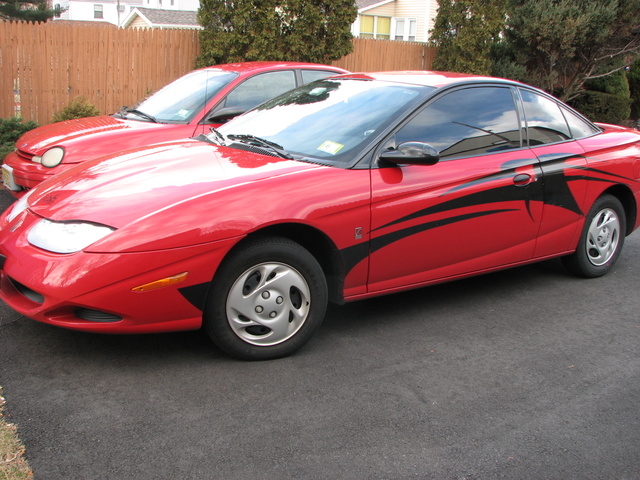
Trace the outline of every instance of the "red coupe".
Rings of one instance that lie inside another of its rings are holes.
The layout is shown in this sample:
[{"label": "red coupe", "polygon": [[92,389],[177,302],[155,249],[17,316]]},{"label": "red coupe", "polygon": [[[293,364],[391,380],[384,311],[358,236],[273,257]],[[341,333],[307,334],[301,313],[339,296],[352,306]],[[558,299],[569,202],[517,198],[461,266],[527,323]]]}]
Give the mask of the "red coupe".
[{"label": "red coupe", "polygon": [[17,198],[46,179],[78,163],[126,149],[171,140],[186,138],[209,132],[210,126],[217,126],[265,101],[303,84],[347,71],[333,66],[290,62],[249,62],[216,66],[194,71],[176,80],[131,109],[125,107],[114,115],[79,119],[47,125],[28,132],[17,141],[16,150],[7,156],[2,167],[4,184]]},{"label": "red coupe", "polygon": [[88,162],[50,179],[24,196],[0,217],[0,297],[21,314],[52,325],[91,332],[138,333],[204,328],[221,350],[241,359],[268,359],[290,354],[306,343],[321,324],[328,301],[348,302],[561,256],[570,272],[593,278],[609,272],[618,258],[625,238],[639,226],[640,176],[640,132],[616,126],[594,124],[546,93],[523,84],[491,78],[431,72],[344,75],[316,81],[267,102],[204,136],[139,148]]}]

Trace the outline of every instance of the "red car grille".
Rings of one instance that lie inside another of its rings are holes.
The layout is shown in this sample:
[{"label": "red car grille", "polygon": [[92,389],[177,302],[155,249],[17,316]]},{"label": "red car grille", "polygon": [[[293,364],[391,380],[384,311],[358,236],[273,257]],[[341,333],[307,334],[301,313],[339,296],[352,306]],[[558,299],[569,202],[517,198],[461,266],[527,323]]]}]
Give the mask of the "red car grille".
[{"label": "red car grille", "polygon": [[40,294],[16,281],[15,279],[9,277],[9,279],[18,292],[31,301],[40,304],[44,304],[44,297]]},{"label": "red car grille", "polygon": [[17,152],[18,156],[26,160],[31,161],[32,161],[33,157],[35,156],[22,150],[18,150]]},{"label": "red car grille", "polygon": [[77,317],[81,319],[94,322],[105,323],[121,321],[122,317],[116,315],[105,312],[83,308],[76,308],[74,312]]}]

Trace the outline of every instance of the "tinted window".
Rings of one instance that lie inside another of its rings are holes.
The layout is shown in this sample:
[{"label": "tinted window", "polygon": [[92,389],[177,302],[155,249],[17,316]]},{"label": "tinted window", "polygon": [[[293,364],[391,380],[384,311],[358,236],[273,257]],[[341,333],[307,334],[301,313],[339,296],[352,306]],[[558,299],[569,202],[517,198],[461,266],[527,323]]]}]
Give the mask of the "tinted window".
[{"label": "tinted window", "polygon": [[396,134],[396,144],[411,141],[420,141],[432,145],[440,152],[441,158],[456,156],[467,156],[494,152],[521,147],[519,123],[512,94],[509,88],[495,87],[480,87],[461,90],[450,93],[434,101],[415,117]]},{"label": "tinted window", "polygon": [[594,134],[600,131],[591,124],[580,117],[573,112],[565,108],[561,108],[569,125],[572,137],[573,138],[583,138]]},{"label": "tinted window", "polygon": [[159,122],[180,123],[187,123],[220,91],[237,77],[237,73],[211,70],[198,70],[182,77],[166,86],[150,97],[139,104],[136,108],[155,117]]},{"label": "tinted window", "polygon": [[322,79],[339,74],[336,72],[320,70],[301,70],[303,84],[309,83],[313,81]]},{"label": "tinted window", "polygon": [[257,75],[247,80],[237,87],[227,96],[225,106],[228,107],[240,107],[247,110],[296,87],[295,79],[295,75],[293,71],[277,71]]},{"label": "tinted window", "polygon": [[528,133],[529,145],[533,146],[564,141],[571,137],[569,129],[564,117],[557,103],[541,95],[525,90],[521,90],[524,107]]}]

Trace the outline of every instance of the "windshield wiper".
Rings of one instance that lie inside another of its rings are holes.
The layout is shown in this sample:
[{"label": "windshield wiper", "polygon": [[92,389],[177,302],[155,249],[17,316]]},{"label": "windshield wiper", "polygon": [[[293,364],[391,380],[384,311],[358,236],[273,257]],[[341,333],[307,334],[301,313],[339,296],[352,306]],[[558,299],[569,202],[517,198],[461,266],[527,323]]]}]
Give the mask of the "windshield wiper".
[{"label": "windshield wiper", "polygon": [[[218,144],[222,146],[226,146],[226,144],[225,137],[214,127],[210,127],[210,132],[214,135],[216,140]],[[212,141],[211,139],[208,140]]]},{"label": "windshield wiper", "polygon": [[215,145],[220,145],[206,135],[202,133],[200,133],[200,134],[194,137],[192,137],[193,139],[201,141]]},{"label": "windshield wiper", "polygon": [[255,146],[266,149],[275,153],[282,158],[289,159],[295,158],[290,154],[280,145],[274,142],[269,141],[253,135],[241,134],[230,134],[226,136],[228,139]]},{"label": "windshield wiper", "polygon": [[129,110],[125,110],[125,113],[132,113],[139,116],[143,118],[145,118],[155,123],[159,123],[157,119],[155,117],[151,115],[136,109],[127,109]]},{"label": "windshield wiper", "polygon": [[122,106],[121,109],[114,115],[119,115],[121,118],[126,119],[126,111],[128,107],[129,106]]}]

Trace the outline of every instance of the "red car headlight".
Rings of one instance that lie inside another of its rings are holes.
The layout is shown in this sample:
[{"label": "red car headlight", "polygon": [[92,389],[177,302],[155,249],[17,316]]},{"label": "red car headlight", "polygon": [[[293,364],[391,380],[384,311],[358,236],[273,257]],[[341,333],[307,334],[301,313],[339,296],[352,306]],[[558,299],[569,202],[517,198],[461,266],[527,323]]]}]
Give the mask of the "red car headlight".
[{"label": "red car headlight", "polygon": [[32,159],[33,162],[40,163],[44,166],[48,168],[53,168],[59,165],[62,161],[64,157],[65,153],[64,149],[61,147],[53,147],[45,152],[42,156],[34,156]]},{"label": "red car headlight", "polygon": [[29,243],[39,248],[52,252],[65,254],[78,252],[112,233],[115,229],[107,226],[86,222],[72,221],[74,222],[54,222],[43,218],[32,227],[27,236]]}]

